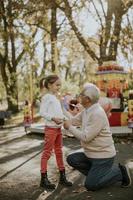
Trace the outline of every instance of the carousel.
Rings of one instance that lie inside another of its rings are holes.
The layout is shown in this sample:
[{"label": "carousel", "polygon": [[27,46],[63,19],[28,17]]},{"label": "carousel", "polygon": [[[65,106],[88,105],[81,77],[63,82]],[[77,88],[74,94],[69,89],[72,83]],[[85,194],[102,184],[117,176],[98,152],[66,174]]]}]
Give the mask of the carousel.
[{"label": "carousel", "polygon": [[111,99],[112,105],[112,111],[109,120],[111,126],[126,126],[128,123],[128,111],[126,112],[124,112],[125,106],[125,100],[124,95],[123,95],[126,90],[128,90],[128,72],[124,70],[124,68],[123,67],[116,64],[117,63],[110,62],[106,62],[101,66],[99,66],[95,75],[96,79],[96,84],[100,89],[102,91],[102,95],[107,97]]},{"label": "carousel", "polygon": [[131,128],[132,128],[132,134],[133,132],[133,90],[130,90],[129,93],[128,108],[128,127]]}]

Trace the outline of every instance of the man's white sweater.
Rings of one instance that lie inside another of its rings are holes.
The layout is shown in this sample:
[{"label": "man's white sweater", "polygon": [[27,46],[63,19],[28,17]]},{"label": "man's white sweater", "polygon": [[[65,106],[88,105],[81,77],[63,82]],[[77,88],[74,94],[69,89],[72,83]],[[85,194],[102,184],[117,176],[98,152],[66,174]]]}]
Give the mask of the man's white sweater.
[{"label": "man's white sweater", "polygon": [[77,138],[81,141],[81,144],[87,157],[92,158],[108,158],[112,157],[116,155],[115,147],[114,146],[114,142],[112,137],[112,133],[111,133],[109,124],[108,119],[105,112],[101,106],[100,106],[98,102],[87,109],[85,109],[80,113],[76,116],[72,118],[72,123],[79,122],[82,124],[82,129],[80,130],[73,126],[70,126],[69,131]]}]

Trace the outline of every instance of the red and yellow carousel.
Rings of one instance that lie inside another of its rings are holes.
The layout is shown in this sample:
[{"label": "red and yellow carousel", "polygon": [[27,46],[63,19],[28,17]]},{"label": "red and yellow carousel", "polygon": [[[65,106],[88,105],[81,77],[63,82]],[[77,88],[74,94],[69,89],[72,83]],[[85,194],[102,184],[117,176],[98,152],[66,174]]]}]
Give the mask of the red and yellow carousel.
[{"label": "red and yellow carousel", "polygon": [[132,133],[133,131],[133,90],[130,90],[129,93],[128,108],[128,127],[131,128],[132,128]]},{"label": "red and yellow carousel", "polygon": [[103,94],[103,96],[106,96],[110,98],[112,102],[112,113],[109,119],[110,125],[113,126],[126,126],[128,123],[128,112],[123,112],[124,110],[124,99],[123,92],[128,89],[128,72],[125,71],[123,67],[120,66],[115,63],[109,62],[105,62],[104,65],[98,67],[98,69],[96,73],[96,85],[99,87]]}]

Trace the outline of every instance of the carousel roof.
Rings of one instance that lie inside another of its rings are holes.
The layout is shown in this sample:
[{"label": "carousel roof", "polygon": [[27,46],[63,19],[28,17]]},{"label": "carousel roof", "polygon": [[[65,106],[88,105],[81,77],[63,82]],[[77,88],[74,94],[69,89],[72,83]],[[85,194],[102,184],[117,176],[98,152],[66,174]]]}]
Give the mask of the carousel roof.
[{"label": "carousel roof", "polygon": [[128,74],[128,72],[126,71],[112,70],[106,70],[104,71],[98,71],[97,70],[96,75],[107,74]]}]

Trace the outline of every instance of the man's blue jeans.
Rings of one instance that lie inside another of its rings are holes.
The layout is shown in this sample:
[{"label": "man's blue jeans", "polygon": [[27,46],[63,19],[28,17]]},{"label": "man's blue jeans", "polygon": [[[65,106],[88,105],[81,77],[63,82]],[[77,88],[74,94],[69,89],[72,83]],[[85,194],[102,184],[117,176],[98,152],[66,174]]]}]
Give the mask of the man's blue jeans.
[{"label": "man's blue jeans", "polygon": [[109,158],[97,159],[89,158],[82,152],[76,152],[78,153],[74,153],[68,156],[67,159],[68,164],[82,173],[86,176],[85,185],[85,186],[87,189],[88,190],[93,190],[91,191],[97,190],[104,187],[115,183],[119,181],[122,181],[122,175],[120,169],[118,165],[114,165],[114,158],[116,157]]}]

